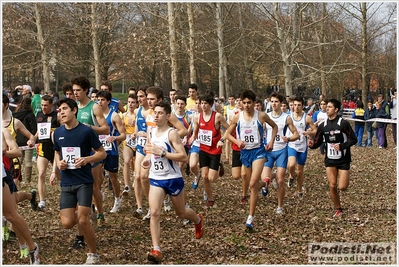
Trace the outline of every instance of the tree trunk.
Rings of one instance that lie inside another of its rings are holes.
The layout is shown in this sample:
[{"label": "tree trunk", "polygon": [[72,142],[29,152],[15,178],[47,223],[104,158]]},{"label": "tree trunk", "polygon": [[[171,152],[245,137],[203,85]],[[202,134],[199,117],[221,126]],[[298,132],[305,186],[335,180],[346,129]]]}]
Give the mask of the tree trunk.
[{"label": "tree trunk", "polygon": [[41,51],[41,61],[43,65],[43,75],[44,91],[50,91],[50,78],[49,63],[47,49],[45,42],[42,26],[41,21],[41,15],[39,9],[40,3],[36,3],[35,6],[36,25],[37,29],[37,36]]},{"label": "tree trunk", "polygon": [[224,63],[225,65],[224,58],[224,52],[223,35],[223,31],[222,12],[221,5],[220,3],[216,3],[216,16],[217,30],[218,44],[219,64],[219,96],[223,95],[225,91],[225,80],[224,82],[225,77],[224,72],[225,68]]},{"label": "tree trunk", "polygon": [[172,2],[168,2],[168,14],[169,36],[170,50],[171,68],[171,72],[172,88],[178,90],[180,89],[180,85],[178,82],[178,76],[177,78],[178,69],[176,41],[176,35],[174,21],[175,23],[174,5]]},{"label": "tree trunk", "polygon": [[367,3],[364,2],[360,5],[362,5],[362,44],[361,59],[362,91],[362,101],[363,103],[367,103],[367,96],[369,92],[369,87],[367,81],[367,58],[368,54],[367,52],[368,46],[367,25]]},{"label": "tree trunk", "polygon": [[100,55],[99,46],[98,33],[97,18],[96,7],[96,3],[92,3],[91,6],[91,18],[92,38],[93,52],[94,62],[95,82],[95,88],[99,89],[101,84],[100,65]]},{"label": "tree trunk", "polygon": [[290,60],[291,56],[287,50],[287,39],[284,35],[283,29],[281,28],[280,21],[280,16],[278,3],[273,3],[274,8],[274,12],[276,27],[277,35],[280,48],[281,52],[281,56],[283,64],[284,78],[285,91],[286,95],[292,95],[292,72],[293,68],[291,63]]},{"label": "tree trunk", "polygon": [[190,78],[190,82],[193,83],[197,84],[197,78],[195,64],[195,59],[194,61],[195,56],[194,52],[195,48],[195,39],[194,22],[192,3],[190,2],[191,3],[187,3],[187,9],[189,28],[189,62]]}]

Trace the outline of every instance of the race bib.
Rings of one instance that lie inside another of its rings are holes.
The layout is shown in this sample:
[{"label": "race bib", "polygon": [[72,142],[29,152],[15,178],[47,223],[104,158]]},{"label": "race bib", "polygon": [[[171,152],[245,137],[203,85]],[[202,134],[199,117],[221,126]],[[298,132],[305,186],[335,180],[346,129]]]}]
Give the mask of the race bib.
[{"label": "race bib", "polygon": [[199,133],[198,138],[200,140],[200,144],[202,144],[207,146],[211,146],[212,142],[212,131],[208,130],[199,129]]},{"label": "race bib", "polygon": [[50,122],[46,122],[44,123],[38,123],[37,130],[38,128],[38,138],[39,140],[48,139],[50,138],[51,128],[51,124]]},{"label": "race bib", "polygon": [[131,137],[130,133],[129,135],[128,133],[126,136],[126,146],[130,147],[131,148],[135,148],[136,146],[136,139]]},{"label": "race bib", "polygon": [[330,159],[339,159],[342,157],[342,153],[339,149],[338,151],[334,149],[334,145],[336,144],[332,143],[327,143],[327,157]]},{"label": "race bib", "polygon": [[152,163],[151,169],[152,167],[151,171],[155,174],[164,175],[168,173],[169,173],[169,166],[168,159],[160,157],[161,156],[153,156],[153,159],[155,160],[151,160],[151,165]]},{"label": "race bib", "polygon": [[108,135],[99,135],[99,140],[104,148],[105,151],[108,151],[112,150],[112,144],[106,141],[106,139],[110,136]]},{"label": "race bib", "polygon": [[62,147],[62,151],[63,161],[64,159],[67,163],[67,169],[76,169],[75,164],[75,159],[81,157],[81,152],[80,147]]},{"label": "race bib", "polygon": [[137,139],[137,145],[142,146],[140,147],[145,147],[147,143],[147,138],[142,136],[138,136]]}]

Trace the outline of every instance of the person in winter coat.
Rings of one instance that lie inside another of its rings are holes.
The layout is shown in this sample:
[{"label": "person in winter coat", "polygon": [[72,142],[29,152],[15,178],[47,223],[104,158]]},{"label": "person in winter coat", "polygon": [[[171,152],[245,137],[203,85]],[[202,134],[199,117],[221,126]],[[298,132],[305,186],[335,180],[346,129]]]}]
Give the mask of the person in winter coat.
[{"label": "person in winter coat", "polygon": [[352,118],[361,120],[363,121],[355,121],[355,134],[357,138],[357,146],[360,147],[362,146],[362,142],[364,131],[364,124],[365,126],[364,117],[365,111],[363,110],[364,106],[362,102],[360,101],[357,102],[357,107],[353,113],[352,116]]},{"label": "person in winter coat", "polygon": [[[383,122],[377,122],[377,131],[379,142],[379,148],[387,148],[386,133],[386,127],[387,123]],[[379,100],[376,104],[376,118],[383,118],[388,119],[389,117],[384,108],[382,108],[382,102],[380,101]]]},{"label": "person in winter coat", "polygon": [[[378,138],[377,132],[377,128],[373,128],[372,126],[373,124],[372,120],[371,122],[366,122],[366,129],[365,127],[367,134],[367,139],[365,140],[364,147],[369,146],[367,147],[372,147],[372,137],[375,136],[377,141],[377,145],[379,143]],[[367,120],[375,118],[376,110],[372,100],[369,100],[367,105],[369,106],[365,109],[364,119]]]},{"label": "person in winter coat", "polygon": [[[37,125],[35,115],[34,115],[31,103],[31,98],[23,98],[21,102],[13,113],[13,117],[19,119],[30,133],[34,135],[37,131]],[[26,150],[22,150],[21,164],[25,163],[25,169],[24,174],[27,182],[31,182],[32,170],[32,163],[33,149],[28,149]],[[19,147],[26,146],[28,138],[19,132],[18,132],[16,137],[16,141]]]}]

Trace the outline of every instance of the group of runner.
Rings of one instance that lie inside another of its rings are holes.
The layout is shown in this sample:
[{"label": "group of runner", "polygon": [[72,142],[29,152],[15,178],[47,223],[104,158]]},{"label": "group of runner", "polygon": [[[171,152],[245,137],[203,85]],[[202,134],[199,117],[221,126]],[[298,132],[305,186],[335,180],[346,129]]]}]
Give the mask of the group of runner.
[{"label": "group of runner", "polygon": [[[270,95],[271,111],[264,113],[261,103],[253,91],[247,90],[229,97],[229,104],[222,108],[210,90],[199,96],[197,84],[190,84],[187,98],[183,92],[174,90],[170,91],[170,102],[165,101],[162,88],[154,86],[141,86],[135,90],[129,91],[128,102],[124,108],[120,101],[112,97],[112,84],[103,81],[99,91],[91,90],[90,81],[85,77],[77,77],[63,90],[66,97],[57,103],[58,112],[54,116],[41,118],[47,123],[38,126],[38,133],[31,139],[40,142],[40,146],[51,145],[44,150],[38,149],[39,158],[44,157],[46,164],[54,163],[49,183],[54,186],[59,178],[61,187],[60,215],[63,228],[71,228],[77,224],[77,234],[73,248],[81,248],[87,244],[89,251],[86,264],[95,264],[100,262],[96,249],[96,240],[92,224],[102,227],[106,224],[102,205],[103,199],[101,188],[105,169],[108,173],[115,200],[110,213],[118,213],[122,204],[121,197],[126,197],[131,191],[130,172],[134,173],[133,187],[137,205],[135,216],[144,220],[150,220],[152,247],[146,258],[153,263],[162,261],[160,234],[160,217],[163,205],[165,211],[170,211],[172,202],[174,211],[186,223],[192,222],[195,227],[195,238],[201,238],[204,233],[204,216],[191,209],[186,198],[182,173],[193,174],[191,186],[196,191],[202,180],[206,208],[212,207],[217,199],[211,186],[221,174],[223,148],[227,151],[225,161],[231,162],[233,179],[242,179],[241,203],[249,203],[249,214],[244,224],[246,228],[253,229],[255,212],[259,193],[267,197],[272,179],[278,191],[278,203],[276,214],[284,214],[283,203],[285,192],[285,175],[288,167],[289,178],[287,186],[292,187],[296,178],[299,199],[303,199],[304,166],[306,162],[308,147],[314,149],[324,145],[326,172],[330,187],[330,195],[335,207],[334,217],[343,216],[337,188],[345,191],[349,182],[349,170],[351,159],[349,147],[356,143],[356,138],[349,123],[338,116],[340,102],[333,99],[327,101],[326,117],[314,124],[312,118],[303,111],[304,101],[301,97],[291,98],[289,113],[282,111],[283,96],[275,92]],[[122,142],[124,187],[122,191],[118,177],[120,144]],[[45,200],[40,192],[44,179],[39,179],[40,209],[45,209]],[[149,206],[146,213],[143,204],[143,197],[147,198]],[[45,176],[45,167],[43,172],[39,171],[39,177]],[[43,113],[46,107],[42,98]],[[53,159],[49,156],[53,150]]]}]

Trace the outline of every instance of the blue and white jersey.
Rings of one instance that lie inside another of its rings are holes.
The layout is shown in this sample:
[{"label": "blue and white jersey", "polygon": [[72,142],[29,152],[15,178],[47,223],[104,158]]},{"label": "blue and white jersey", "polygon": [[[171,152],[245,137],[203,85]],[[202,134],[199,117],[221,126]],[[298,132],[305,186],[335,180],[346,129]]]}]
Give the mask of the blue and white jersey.
[{"label": "blue and white jersey", "polygon": [[[136,120],[137,126],[137,130],[138,132],[142,131],[143,132],[147,132],[147,127],[146,120],[143,115],[143,108],[144,107],[140,106],[137,113]],[[146,145],[147,139],[146,137],[137,136],[136,144],[139,146],[143,147]]]},{"label": "blue and white jersey", "polygon": [[[176,178],[182,178],[181,171],[178,162],[165,158],[151,154],[151,165],[149,173],[149,178],[157,180],[164,180]],[[158,132],[158,128],[154,128],[151,132],[151,142],[152,144],[162,148],[169,153],[175,153],[176,151],[172,146],[169,139],[169,132],[176,129],[170,128],[163,133],[159,136],[157,136]]]},{"label": "blue and white jersey", "polygon": [[115,98],[111,98],[111,100],[109,104],[109,108],[114,111],[118,113],[119,111],[119,100]]},{"label": "blue and white jersey", "polygon": [[252,118],[250,121],[245,120],[244,115],[244,111],[239,111],[239,118],[236,129],[237,135],[237,139],[240,140],[245,141],[245,147],[240,149],[247,150],[258,148],[264,145],[263,132],[263,127],[258,118],[258,112],[256,109]]},{"label": "blue and white jersey", "polygon": [[100,142],[101,142],[108,156],[109,155],[119,155],[118,149],[118,145],[116,140],[111,143],[106,142],[105,140],[110,136],[116,136],[117,129],[115,125],[114,125],[112,121],[112,117],[115,111],[112,110],[111,109],[105,118],[108,125],[110,129],[110,134],[108,135],[99,135]]},{"label": "blue and white jersey", "polygon": [[[294,149],[299,152],[305,152],[307,148],[307,137],[303,135],[303,132],[305,132],[307,127],[306,122],[306,118],[307,114],[303,112],[302,116],[299,120],[295,120],[294,115],[294,113],[291,113],[290,115],[293,121],[293,123],[296,128],[300,138],[295,141],[288,142],[288,146]],[[287,137],[289,137],[293,135],[289,129],[287,129]]]},{"label": "blue and white jersey", "polygon": [[[287,147],[287,143],[284,142],[282,137],[285,136],[287,128],[287,119],[289,115],[283,112],[278,116],[276,117],[272,116],[273,112],[270,112],[266,114],[277,124],[278,128],[277,134],[275,138],[273,149],[272,151],[278,151],[283,149]],[[266,127],[267,135],[267,143],[269,143],[271,139],[272,135],[272,128],[268,123]]]}]

